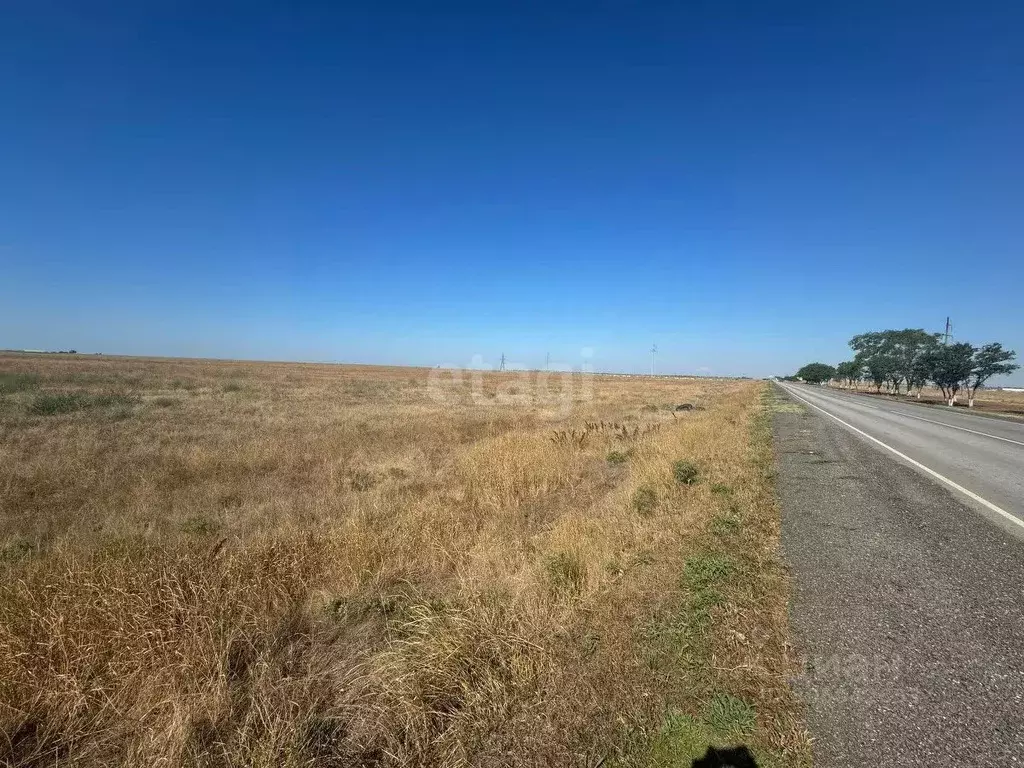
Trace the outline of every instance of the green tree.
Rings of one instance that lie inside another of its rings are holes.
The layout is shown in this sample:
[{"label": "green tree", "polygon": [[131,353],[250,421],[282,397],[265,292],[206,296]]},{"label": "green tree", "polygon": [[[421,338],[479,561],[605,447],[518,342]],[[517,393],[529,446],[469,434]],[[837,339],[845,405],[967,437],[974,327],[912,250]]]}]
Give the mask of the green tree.
[{"label": "green tree", "polygon": [[836,367],[836,376],[842,381],[846,383],[849,388],[853,388],[854,384],[860,381],[861,377],[861,366],[856,360],[839,363]]},{"label": "green tree", "polygon": [[915,359],[912,368],[909,382],[908,395],[911,388],[917,388],[917,398],[921,399],[921,390],[929,381],[933,379],[933,365],[934,367],[933,353],[940,346],[936,343],[921,352]]},{"label": "green tree", "polygon": [[928,333],[920,329],[910,330],[904,331],[903,342],[904,346],[902,364],[904,368],[904,376],[907,382],[907,394],[910,395],[915,388],[919,400],[921,396],[921,390],[927,383],[930,378],[929,366],[927,362],[928,355],[940,345],[941,334]]},{"label": "green tree", "polygon": [[869,379],[875,384],[877,392],[881,392],[882,385],[889,381],[891,387],[892,378],[896,369],[896,364],[891,351],[891,345],[887,336],[887,332],[869,332],[852,337],[849,343],[850,347],[856,352],[855,361],[861,368],[866,371]]},{"label": "green tree", "polygon": [[894,366],[892,359],[887,355],[878,353],[860,361],[868,377],[876,387],[876,392],[881,392],[882,385],[890,380]]},{"label": "green tree", "polygon": [[899,394],[902,382],[906,381],[908,395],[915,386],[920,387],[923,383],[916,374],[915,363],[922,355],[937,344],[937,336],[920,329],[887,330],[856,335],[850,341],[850,346],[857,353],[856,360],[866,369],[878,392],[886,383],[891,394]]},{"label": "green tree", "polygon": [[968,343],[957,343],[937,346],[928,352],[922,364],[928,367],[929,376],[941,390],[947,405],[953,406],[958,392],[971,375],[974,368],[975,347]]},{"label": "green tree", "polygon": [[1011,362],[1017,356],[1013,350],[1003,350],[1001,343],[989,343],[974,351],[971,371],[967,380],[968,406],[973,408],[976,391],[983,386],[988,379],[995,375],[1005,375],[1017,370],[1020,366]]},{"label": "green tree", "polygon": [[908,396],[915,386],[922,387],[925,381],[919,381],[916,375],[915,362],[924,354],[938,344],[938,336],[927,332],[922,329],[905,329],[897,331],[888,331],[884,332],[887,338],[888,348],[888,353],[891,357],[894,374],[897,378],[895,385],[896,394],[899,394],[899,380],[906,381]]},{"label": "green tree", "polygon": [[810,383],[818,383],[827,382],[836,376],[836,370],[832,366],[818,362],[804,365],[795,375]]}]

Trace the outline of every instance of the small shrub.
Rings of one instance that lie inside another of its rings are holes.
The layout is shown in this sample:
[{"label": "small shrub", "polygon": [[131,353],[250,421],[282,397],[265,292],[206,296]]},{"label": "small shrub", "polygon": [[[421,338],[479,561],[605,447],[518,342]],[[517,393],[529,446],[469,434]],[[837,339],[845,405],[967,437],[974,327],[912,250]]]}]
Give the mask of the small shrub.
[{"label": "small shrub", "polygon": [[732,493],[732,489],[730,485],[719,483],[715,483],[710,486],[711,492],[718,495],[728,495]]},{"label": "small shrub", "polygon": [[152,400],[154,406],[161,408],[168,408],[176,406],[178,402],[177,399],[170,397],[157,397]]},{"label": "small shrub", "polygon": [[40,393],[35,396],[28,407],[29,413],[36,415],[56,415],[70,413],[81,410],[88,407],[90,403],[88,396],[83,393]]},{"label": "small shrub", "polygon": [[674,479],[679,483],[685,485],[692,485],[696,483],[699,477],[699,471],[696,465],[691,462],[684,460],[677,460],[673,465],[672,471]]},{"label": "small shrub", "polygon": [[560,594],[573,595],[580,595],[585,581],[585,568],[578,558],[570,553],[562,552],[551,557],[546,561],[545,566],[553,591]]},{"label": "small shrub", "polygon": [[33,390],[39,387],[39,375],[28,373],[0,373],[0,394],[11,394],[24,391]]},{"label": "small shrub", "polygon": [[616,450],[609,452],[606,458],[609,464],[618,465],[624,464],[628,461],[629,457],[628,453]]},{"label": "small shrub", "polygon": [[653,488],[646,486],[642,486],[634,492],[631,502],[632,507],[636,513],[644,517],[649,517],[654,514],[657,504],[657,495]]}]

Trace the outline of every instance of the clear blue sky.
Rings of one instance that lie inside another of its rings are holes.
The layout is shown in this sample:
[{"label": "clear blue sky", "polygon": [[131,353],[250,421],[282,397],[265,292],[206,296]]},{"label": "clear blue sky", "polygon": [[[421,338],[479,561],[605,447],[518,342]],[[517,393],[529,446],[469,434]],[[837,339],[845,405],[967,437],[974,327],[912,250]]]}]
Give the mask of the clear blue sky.
[{"label": "clear blue sky", "polygon": [[0,347],[61,348],[117,353],[462,365],[477,355],[538,367],[545,358],[576,364],[588,346],[598,370],[647,370],[655,342],[661,371],[761,375],[789,372],[813,358],[835,363],[848,356],[847,338],[865,330],[908,326],[939,330],[951,314],[957,337],[977,343],[998,340],[1024,353],[1024,5],[1010,2],[642,3],[622,0],[314,3],[29,0],[4,4],[0,47]]}]

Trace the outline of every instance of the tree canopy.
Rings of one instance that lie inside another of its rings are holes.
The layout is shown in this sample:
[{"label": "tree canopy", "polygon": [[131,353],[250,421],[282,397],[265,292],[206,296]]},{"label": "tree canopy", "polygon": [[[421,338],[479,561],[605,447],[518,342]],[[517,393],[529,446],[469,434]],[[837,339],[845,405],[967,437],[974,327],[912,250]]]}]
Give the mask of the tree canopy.
[{"label": "tree canopy", "polygon": [[968,343],[955,343],[948,345],[942,345],[929,352],[926,362],[929,369],[929,378],[939,387],[948,403],[952,405],[955,401],[956,395],[971,374],[973,363],[974,347]]},{"label": "tree canopy", "polygon": [[804,366],[797,372],[796,376],[808,382],[815,383],[820,383],[829,381],[836,376],[836,369],[829,365],[815,361]]},{"label": "tree canopy", "polygon": [[995,375],[1007,375],[1017,370],[1020,366],[1011,362],[1015,357],[1015,352],[1011,350],[1003,350],[1001,343],[989,343],[974,351],[970,376],[967,381],[966,386],[969,392],[969,405],[973,406],[973,401],[977,389],[983,386],[988,379]]},{"label": "tree canopy", "polygon": [[900,330],[871,331],[854,336],[848,344],[855,353],[852,360],[842,362],[835,367],[818,362],[805,365],[796,376],[814,384],[837,379],[841,386],[855,387],[863,380],[870,381],[880,393],[883,387],[891,394],[900,394],[904,384],[908,395],[917,390],[919,398],[921,389],[930,382],[940,389],[947,403],[953,406],[960,391],[967,391],[968,405],[973,406],[976,392],[993,376],[1010,374],[1020,368],[1014,361],[1016,353],[995,342],[976,347],[966,342],[943,344],[940,335],[917,329],[908,328]]}]

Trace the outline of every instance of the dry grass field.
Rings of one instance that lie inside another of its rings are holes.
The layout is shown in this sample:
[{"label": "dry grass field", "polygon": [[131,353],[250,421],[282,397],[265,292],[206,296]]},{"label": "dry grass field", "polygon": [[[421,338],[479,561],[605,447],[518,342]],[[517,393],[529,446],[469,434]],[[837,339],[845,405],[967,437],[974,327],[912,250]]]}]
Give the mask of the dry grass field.
[{"label": "dry grass field", "polygon": [[[475,398],[470,381],[435,383],[424,369],[12,354],[0,357],[0,763],[18,766],[598,766],[685,765],[709,743],[747,743],[767,766],[808,764],[807,740],[786,678],[794,671],[786,643],[787,578],[780,564],[765,388],[758,382],[574,376],[561,414],[536,401],[536,385],[515,374],[485,374]],[[686,401],[701,408],[677,413],[672,406]]]},{"label": "dry grass field", "polygon": [[[982,388],[977,391],[974,408],[974,412],[995,414],[1019,419],[1024,417],[1024,392],[1014,392],[997,389]],[[921,402],[945,407],[945,401],[940,390],[934,387],[928,386],[922,389],[920,398],[915,395],[908,396],[904,393],[899,396],[902,400]],[[874,396],[889,397],[885,392],[877,393],[873,385],[862,384],[857,391]],[[956,407],[967,409],[967,395],[962,391],[958,396]]]}]

